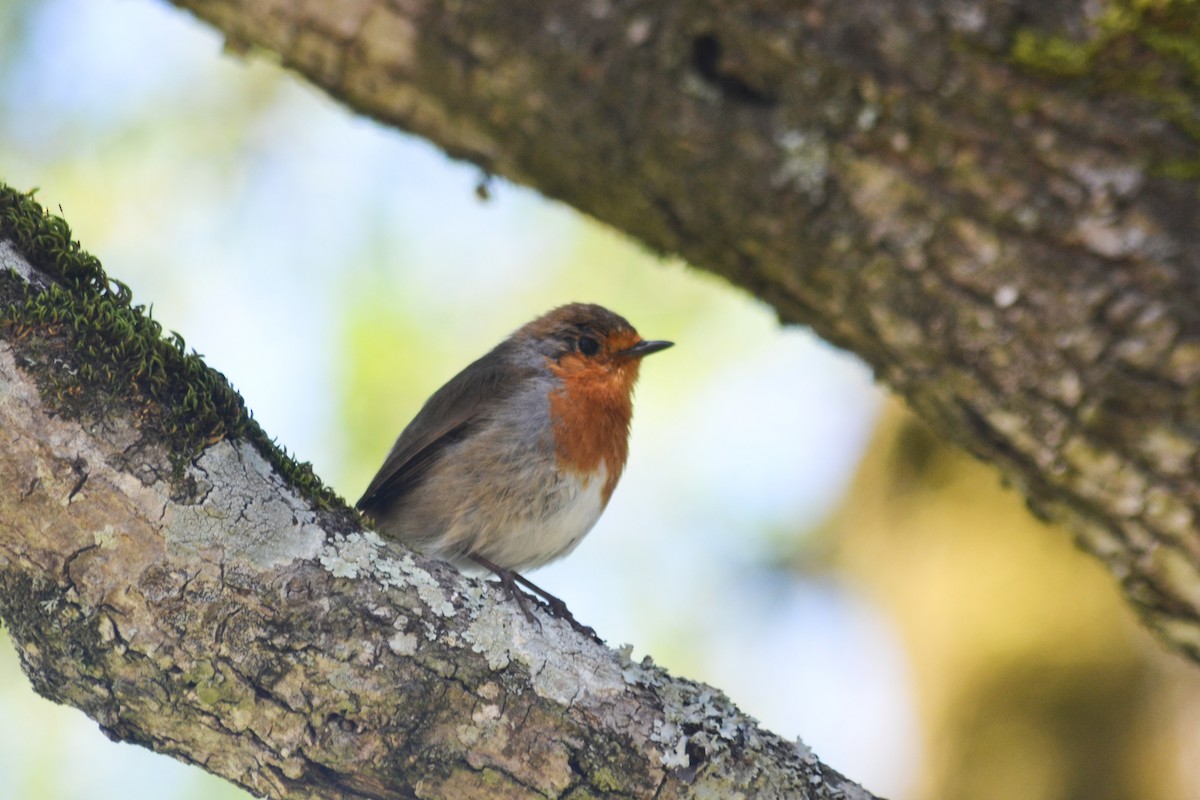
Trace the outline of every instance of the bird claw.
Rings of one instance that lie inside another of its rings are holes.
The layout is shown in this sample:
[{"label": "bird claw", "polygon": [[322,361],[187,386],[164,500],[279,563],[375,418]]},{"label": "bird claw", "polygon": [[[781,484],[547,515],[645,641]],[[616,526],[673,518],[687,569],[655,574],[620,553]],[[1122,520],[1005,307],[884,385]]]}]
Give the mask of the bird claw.
[{"label": "bird claw", "polygon": [[[496,575],[502,585],[520,608],[526,619],[535,624],[541,629],[541,623],[529,608],[528,602],[531,598],[536,602],[541,600],[551,615],[566,622],[578,632],[598,643],[604,644],[594,629],[579,622],[569,610],[564,601],[538,586],[514,571],[503,568],[480,556],[472,555],[470,558]],[[522,590],[523,585],[529,592]]]},{"label": "bird claw", "polygon": [[560,599],[547,593],[543,593],[543,598],[547,607],[552,615],[566,622],[572,626],[575,630],[601,644],[604,644],[594,629],[579,622],[569,610],[564,602]]}]

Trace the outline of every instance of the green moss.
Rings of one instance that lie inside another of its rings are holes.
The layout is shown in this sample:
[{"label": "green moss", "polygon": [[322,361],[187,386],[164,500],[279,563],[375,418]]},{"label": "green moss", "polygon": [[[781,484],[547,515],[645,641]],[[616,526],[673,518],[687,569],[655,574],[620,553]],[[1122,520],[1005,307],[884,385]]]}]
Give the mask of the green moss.
[{"label": "green moss", "polygon": [[[1134,96],[1155,103],[1164,119],[1173,123],[1200,145],[1200,0],[1112,0],[1098,20],[1094,37],[1078,42],[1061,35],[1028,29],[1017,32],[1010,55],[1013,63],[1025,70],[1054,77],[1079,79],[1096,93]],[[1200,175],[1200,154],[1192,159],[1173,159],[1156,165],[1156,172],[1171,177],[1190,179]]]},{"label": "green moss", "polygon": [[588,776],[590,783],[597,789],[603,792],[612,792],[619,791],[622,787],[622,783],[614,772],[610,768],[603,766],[597,766]]},{"label": "green moss", "polygon": [[0,272],[0,326],[7,341],[25,352],[28,363],[45,366],[35,371],[47,401],[74,418],[102,417],[120,405],[136,412],[143,427],[149,426],[169,445],[176,480],[182,477],[184,467],[207,446],[226,438],[248,439],[292,486],[323,508],[346,508],[342,500],[317,479],[308,463],[297,463],[268,437],[245,408],[244,401],[220,373],[208,367],[177,333],[166,334],[143,305],[133,305],[130,288],[106,275],[97,259],[81,249],[64,219],[46,213],[33,198],[0,183],[0,240],[8,240],[32,266],[54,281],[41,291],[11,272]]},{"label": "green moss", "polygon": [[1017,32],[1014,42],[1011,55],[1014,62],[1021,66],[1034,71],[1062,77],[1075,77],[1084,75],[1088,72],[1093,56],[1092,48],[1087,44],[1079,44],[1058,36],[1047,35],[1037,31],[1026,29]]}]

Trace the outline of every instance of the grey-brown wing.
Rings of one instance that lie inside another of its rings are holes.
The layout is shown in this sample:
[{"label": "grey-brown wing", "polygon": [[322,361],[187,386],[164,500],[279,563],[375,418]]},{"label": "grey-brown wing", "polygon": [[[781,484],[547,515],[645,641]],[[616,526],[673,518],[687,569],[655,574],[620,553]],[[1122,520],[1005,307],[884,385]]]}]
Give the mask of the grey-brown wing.
[{"label": "grey-brown wing", "polygon": [[400,435],[382,466],[355,507],[367,512],[389,506],[415,487],[448,446],[460,441],[471,433],[472,429],[487,418],[494,404],[500,402],[512,392],[523,376],[500,358],[498,349],[471,364],[432,395],[416,416]]}]

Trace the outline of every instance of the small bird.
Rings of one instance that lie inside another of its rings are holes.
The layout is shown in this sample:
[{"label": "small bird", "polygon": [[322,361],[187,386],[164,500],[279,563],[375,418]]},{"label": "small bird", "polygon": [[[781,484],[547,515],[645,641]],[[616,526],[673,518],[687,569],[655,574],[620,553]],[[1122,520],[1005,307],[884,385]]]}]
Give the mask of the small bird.
[{"label": "small bird", "polygon": [[496,574],[532,621],[517,582],[545,597],[554,612],[582,630],[562,602],[516,573],[536,568],[569,554],[593,526],[607,504],[626,464],[633,389],[642,357],[672,347],[672,342],[643,339],[624,318],[598,305],[574,303],[554,309],[526,324],[435,392],[399,436],[381,468],[356,505],[386,537],[400,540],[430,556],[473,570],[481,567]]}]

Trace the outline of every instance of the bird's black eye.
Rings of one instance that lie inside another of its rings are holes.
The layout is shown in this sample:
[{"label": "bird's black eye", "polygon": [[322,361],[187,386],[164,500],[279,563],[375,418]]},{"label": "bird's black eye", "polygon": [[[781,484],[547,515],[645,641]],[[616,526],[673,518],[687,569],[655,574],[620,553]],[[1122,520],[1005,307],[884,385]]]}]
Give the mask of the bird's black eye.
[{"label": "bird's black eye", "polygon": [[594,356],[600,351],[600,344],[594,337],[584,335],[579,338],[577,344],[578,350],[584,355],[589,357]]}]

